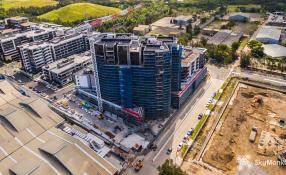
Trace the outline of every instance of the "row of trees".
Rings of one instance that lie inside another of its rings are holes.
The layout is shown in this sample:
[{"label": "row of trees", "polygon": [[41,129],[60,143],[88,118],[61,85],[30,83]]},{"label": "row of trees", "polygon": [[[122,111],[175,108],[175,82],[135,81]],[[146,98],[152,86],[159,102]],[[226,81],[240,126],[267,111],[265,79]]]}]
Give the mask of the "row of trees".
[{"label": "row of trees", "polygon": [[120,33],[132,32],[134,27],[135,27],[139,24],[144,24],[148,25],[157,20],[169,14],[170,10],[168,6],[163,3],[156,2],[158,3],[145,4],[145,6],[127,15],[120,17],[117,18],[117,19],[106,22],[100,26],[99,25],[98,31],[103,32],[108,32],[106,31],[115,32],[122,32]]}]

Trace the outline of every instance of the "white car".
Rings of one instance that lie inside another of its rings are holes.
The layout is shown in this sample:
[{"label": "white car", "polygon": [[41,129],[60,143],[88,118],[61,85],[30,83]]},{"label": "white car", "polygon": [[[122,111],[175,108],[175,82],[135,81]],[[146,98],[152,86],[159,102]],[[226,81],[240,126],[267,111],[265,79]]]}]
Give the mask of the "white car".
[{"label": "white car", "polygon": [[192,135],[194,128],[191,128],[187,133],[188,136]]},{"label": "white car", "polygon": [[180,151],[181,150],[183,146],[183,142],[179,143],[179,144],[177,148],[177,151]]}]

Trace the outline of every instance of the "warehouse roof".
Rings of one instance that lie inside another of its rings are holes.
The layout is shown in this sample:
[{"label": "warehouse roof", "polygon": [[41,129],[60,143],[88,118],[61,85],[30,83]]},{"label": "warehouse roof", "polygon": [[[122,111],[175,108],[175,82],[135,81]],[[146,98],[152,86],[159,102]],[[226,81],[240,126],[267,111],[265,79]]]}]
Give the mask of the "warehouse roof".
[{"label": "warehouse roof", "polygon": [[111,164],[101,157],[94,151],[80,141],[56,127],[60,123],[65,121],[50,109],[46,103],[41,100],[28,97],[21,95],[8,81],[4,80],[0,82],[0,123],[1,121],[0,130],[0,174],[3,175],[14,173],[15,174],[58,174],[73,174],[77,175],[86,174],[92,174],[111,175],[116,173],[117,169]]},{"label": "warehouse roof", "polygon": [[268,38],[276,40],[279,40],[281,35],[281,31],[282,33],[281,29],[276,28],[278,27],[268,26],[264,26],[260,28],[256,37],[257,38]]},{"label": "warehouse roof", "polygon": [[284,57],[286,57],[286,47],[276,44],[265,44],[267,45],[263,45],[264,49],[264,52],[265,54],[275,58]]}]

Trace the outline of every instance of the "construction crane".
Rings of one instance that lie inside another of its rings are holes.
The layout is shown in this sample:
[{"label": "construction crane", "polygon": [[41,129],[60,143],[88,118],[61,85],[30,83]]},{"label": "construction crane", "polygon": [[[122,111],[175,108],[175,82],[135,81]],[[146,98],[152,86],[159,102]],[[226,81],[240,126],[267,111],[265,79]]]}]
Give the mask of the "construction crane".
[{"label": "construction crane", "polygon": [[99,112],[103,113],[103,106],[102,102],[100,86],[98,72],[96,56],[95,51],[94,45],[95,41],[94,38],[89,39],[90,47],[92,58],[93,67],[95,80],[96,92],[98,107]]}]

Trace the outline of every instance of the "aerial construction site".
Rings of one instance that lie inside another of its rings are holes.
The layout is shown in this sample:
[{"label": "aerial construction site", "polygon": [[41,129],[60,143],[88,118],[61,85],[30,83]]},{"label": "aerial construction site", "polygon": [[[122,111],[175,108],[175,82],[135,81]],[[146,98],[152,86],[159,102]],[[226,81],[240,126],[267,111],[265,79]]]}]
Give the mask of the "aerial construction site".
[{"label": "aerial construction site", "polygon": [[216,127],[215,131],[210,139],[202,156],[202,161],[212,167],[225,174],[271,174],[280,175],[285,174],[286,166],[282,166],[281,164],[286,162],[286,129],[285,125],[286,115],[286,95],[284,92],[269,88],[264,86],[262,87],[241,83],[239,83],[235,90]]}]

